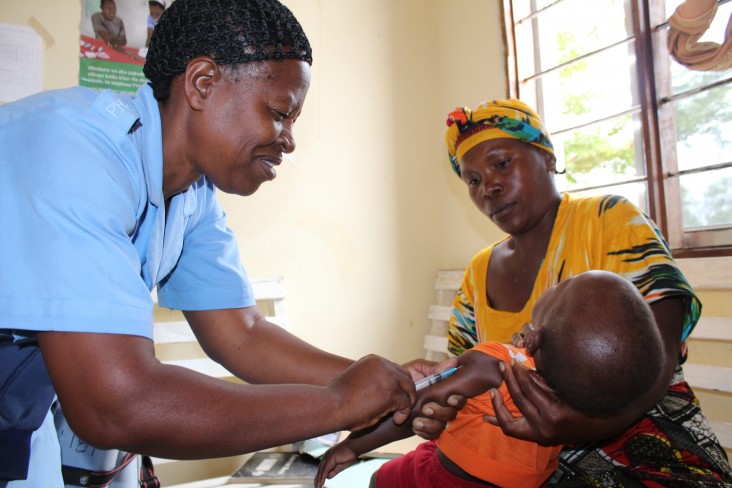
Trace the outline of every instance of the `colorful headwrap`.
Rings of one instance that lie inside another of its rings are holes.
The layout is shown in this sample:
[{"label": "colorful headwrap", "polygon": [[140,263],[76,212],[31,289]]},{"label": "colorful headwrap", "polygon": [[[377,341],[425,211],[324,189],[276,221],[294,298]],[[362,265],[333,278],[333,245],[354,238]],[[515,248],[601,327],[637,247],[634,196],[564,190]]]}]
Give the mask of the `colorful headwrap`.
[{"label": "colorful headwrap", "polygon": [[461,176],[460,160],[471,148],[484,141],[501,138],[511,138],[525,141],[554,155],[553,146],[549,138],[548,133],[539,115],[531,108],[523,102],[513,99],[495,100],[483,102],[473,111],[466,107],[457,108],[448,115],[446,138],[450,162],[457,175]]}]

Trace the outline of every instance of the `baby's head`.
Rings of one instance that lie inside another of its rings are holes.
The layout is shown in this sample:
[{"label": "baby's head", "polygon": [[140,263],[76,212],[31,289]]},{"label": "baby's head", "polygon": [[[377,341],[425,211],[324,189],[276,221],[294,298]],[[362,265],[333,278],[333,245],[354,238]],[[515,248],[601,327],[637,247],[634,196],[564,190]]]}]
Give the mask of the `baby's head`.
[{"label": "baby's head", "polygon": [[631,282],[619,275],[604,271],[589,271],[564,280],[545,292],[533,308],[534,331],[526,334],[526,348],[534,357],[537,369],[551,387],[573,408],[591,417],[606,417],[619,412],[640,399],[655,383],[662,361],[662,348],[661,339],[651,310],[638,290]]}]

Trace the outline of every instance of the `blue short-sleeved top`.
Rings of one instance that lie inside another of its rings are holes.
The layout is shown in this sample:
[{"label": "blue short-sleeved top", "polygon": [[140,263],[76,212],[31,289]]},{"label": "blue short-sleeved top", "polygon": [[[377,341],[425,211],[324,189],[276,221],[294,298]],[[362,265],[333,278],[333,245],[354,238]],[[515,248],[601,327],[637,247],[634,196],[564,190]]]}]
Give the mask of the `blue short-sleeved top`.
[{"label": "blue short-sleeved top", "polygon": [[252,290],[240,259],[235,237],[226,225],[226,216],[218,202],[213,184],[205,177],[171,200],[167,222],[162,187],[162,135],[159,109],[149,86],[143,86],[134,98],[108,91],[100,93],[79,87],[43,93],[0,107],[0,318],[0,328],[120,333],[152,337],[153,303],[149,292],[157,285],[160,305],[173,309],[200,310],[246,307],[254,304]]}]

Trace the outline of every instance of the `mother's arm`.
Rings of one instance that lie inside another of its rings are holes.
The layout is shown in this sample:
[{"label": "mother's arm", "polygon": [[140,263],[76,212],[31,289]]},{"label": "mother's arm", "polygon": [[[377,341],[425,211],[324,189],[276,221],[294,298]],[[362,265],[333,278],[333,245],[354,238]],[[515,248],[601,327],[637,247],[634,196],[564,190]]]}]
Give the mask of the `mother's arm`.
[{"label": "mother's arm", "polygon": [[615,416],[601,419],[588,417],[570,407],[559,398],[538,373],[530,370],[517,363],[509,367],[501,366],[511,396],[524,417],[514,418],[505,407],[501,395],[492,395],[496,416],[484,416],[485,421],[499,426],[507,435],[549,445],[601,440],[621,433],[644,413],[658,403],[664,396],[671,380],[679,355],[686,300],[682,297],[669,297],[653,303],[651,307],[662,338],[664,353],[664,361],[654,386],[647,394]]}]

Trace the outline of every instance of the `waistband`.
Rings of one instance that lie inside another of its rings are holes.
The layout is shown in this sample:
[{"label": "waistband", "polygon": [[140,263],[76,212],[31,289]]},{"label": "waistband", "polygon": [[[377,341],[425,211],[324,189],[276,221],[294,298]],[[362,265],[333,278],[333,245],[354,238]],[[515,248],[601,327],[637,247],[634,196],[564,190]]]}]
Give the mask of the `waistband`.
[{"label": "waistband", "polygon": [[4,329],[0,328],[0,343],[11,343],[20,345],[33,343],[37,343],[36,332],[37,331],[17,329]]}]

